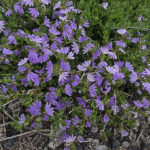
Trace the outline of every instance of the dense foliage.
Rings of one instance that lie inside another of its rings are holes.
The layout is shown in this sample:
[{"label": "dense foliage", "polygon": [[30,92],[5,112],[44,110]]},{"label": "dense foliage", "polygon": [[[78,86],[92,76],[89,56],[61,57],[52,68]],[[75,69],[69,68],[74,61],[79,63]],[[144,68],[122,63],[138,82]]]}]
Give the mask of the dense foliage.
[{"label": "dense foliage", "polygon": [[[55,134],[55,131],[59,128],[67,133],[62,138],[62,142],[70,143],[67,146],[73,146],[73,142],[77,141],[82,142],[83,138],[81,137],[84,133],[84,129],[94,126],[98,126],[106,138],[105,126],[117,126],[122,136],[128,135],[126,130],[129,126],[133,127],[135,118],[140,114],[145,116],[150,114],[150,103],[149,99],[150,87],[149,75],[150,77],[149,53],[146,39],[150,38],[143,30],[134,32],[130,29],[110,29],[114,22],[113,14],[122,16],[123,9],[128,8],[127,2],[110,3],[100,3],[96,4],[94,0],[86,2],[82,0],[79,2],[74,1],[74,6],[78,5],[83,12],[75,8],[71,1],[45,0],[34,0],[9,1],[9,6],[7,0],[2,3],[0,15],[0,69],[1,73],[0,77],[1,97],[0,105],[2,110],[6,110],[4,105],[17,98],[21,104],[21,112],[20,117],[16,116],[16,120],[12,122],[12,125],[19,130],[26,126],[30,126],[36,129],[42,128],[45,124],[51,126],[51,134]],[[137,19],[140,28],[149,19],[142,16],[137,16],[140,18],[135,18],[127,25],[132,25],[132,21]],[[117,26],[121,26],[124,18],[115,17],[119,20]],[[110,9],[113,7],[118,7],[120,14],[115,13],[116,9]],[[89,4],[91,7],[86,7],[85,3]],[[133,2],[132,7],[137,3]],[[119,6],[122,3],[122,9]],[[91,10],[95,12],[89,13]],[[89,21],[91,25],[89,28]],[[92,9],[94,7],[97,9]]]}]

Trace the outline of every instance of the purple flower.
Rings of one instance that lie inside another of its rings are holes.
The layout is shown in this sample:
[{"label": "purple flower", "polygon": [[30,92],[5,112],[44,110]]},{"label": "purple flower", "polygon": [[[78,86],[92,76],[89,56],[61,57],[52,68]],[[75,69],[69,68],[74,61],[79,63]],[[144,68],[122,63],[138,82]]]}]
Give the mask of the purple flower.
[{"label": "purple flower", "polygon": [[17,123],[22,124],[25,122],[25,116],[26,115],[22,114],[21,115],[19,118],[19,122]]},{"label": "purple flower", "polygon": [[38,57],[37,53],[36,53],[33,51],[29,51],[28,57],[30,62],[34,63],[33,64],[38,62]]},{"label": "purple flower", "polygon": [[68,1],[65,5],[66,6],[71,6],[72,5],[72,1]]},{"label": "purple flower", "polygon": [[142,83],[143,89],[144,90],[146,90],[150,95],[150,83],[148,82],[144,82]]},{"label": "purple flower", "polygon": [[89,89],[90,91],[90,93],[91,97],[95,97],[96,95],[96,85],[94,84],[92,84]]},{"label": "purple flower", "polygon": [[104,117],[104,121],[105,123],[109,122],[109,118],[106,114]]},{"label": "purple flower", "polygon": [[39,15],[39,14],[38,10],[37,10],[33,8],[29,8],[29,11],[33,18],[37,18]]},{"label": "purple flower", "polygon": [[10,55],[14,53],[10,50],[5,48],[3,50],[3,54],[6,55]]},{"label": "purple flower", "polygon": [[53,116],[54,110],[54,108],[51,108],[51,105],[47,103],[45,107],[46,114],[47,114],[51,116]]},{"label": "purple flower", "polygon": [[7,88],[5,85],[2,85],[2,92],[5,93],[6,93],[8,89]]},{"label": "purple flower", "polygon": [[130,75],[130,82],[133,83],[137,81],[137,77],[138,77],[136,73],[135,72],[131,72],[133,73]]},{"label": "purple flower", "polygon": [[78,105],[82,105],[83,107],[87,106],[85,104],[85,101],[80,97],[76,97],[77,101],[78,101]]},{"label": "purple flower", "polygon": [[17,42],[14,36],[12,35],[11,34],[8,38],[8,43],[11,44],[15,44],[16,46]]},{"label": "purple flower", "polygon": [[102,6],[105,10],[108,6],[108,2],[104,2],[103,4],[102,2]]},{"label": "purple flower", "polygon": [[76,138],[76,136],[72,136],[74,135],[68,137],[63,141],[67,143],[73,142]]},{"label": "purple flower", "polygon": [[144,106],[143,105],[142,102],[141,104],[139,100],[135,101],[133,101],[133,102],[136,106],[140,108]]},{"label": "purple flower", "polygon": [[102,101],[98,99],[95,99],[97,109],[98,107],[99,109],[99,110],[103,111],[104,109],[104,103],[102,103]]},{"label": "purple flower", "polygon": [[113,76],[113,79],[116,80],[123,79],[125,77],[123,73],[119,72],[117,74],[116,72]]},{"label": "purple flower", "polygon": [[141,15],[138,17],[138,21],[142,21],[140,20],[144,21],[145,18]]},{"label": "purple flower", "polygon": [[18,66],[22,66],[23,65],[28,61],[28,58],[23,58],[25,59],[21,59],[21,60],[18,64]]},{"label": "purple flower", "polygon": [[53,9],[55,10],[60,7],[61,3],[61,1],[58,1],[55,5]]},{"label": "purple flower", "polygon": [[70,64],[66,62],[63,61],[65,60],[61,60],[60,65],[61,69],[63,69],[63,71],[69,71],[70,69]]},{"label": "purple flower", "polygon": [[5,26],[4,28],[5,22],[0,20],[0,34],[3,30],[4,32],[4,30]]},{"label": "purple flower", "polygon": [[79,65],[77,66],[78,70],[82,71],[86,71],[88,69],[82,65]]},{"label": "purple flower", "polygon": [[31,125],[32,128],[36,128],[37,123],[35,122],[34,121]]},{"label": "purple flower", "polygon": [[92,112],[90,109],[85,109],[85,115],[88,117],[90,117]]},{"label": "purple flower", "polygon": [[81,144],[83,141],[83,137],[79,137],[78,140]]},{"label": "purple flower", "polygon": [[146,45],[142,45],[141,48],[143,50],[147,48]]},{"label": "purple flower", "polygon": [[53,69],[53,65],[51,61],[48,61],[47,64],[46,68],[47,72],[47,76],[50,81],[52,78]]},{"label": "purple flower", "polygon": [[60,124],[62,131],[66,131],[67,128],[70,128],[71,124],[71,120],[66,120],[63,122],[67,123],[63,128]]},{"label": "purple flower", "polygon": [[29,111],[31,115],[35,116],[39,116],[41,113],[39,109],[41,108],[41,101],[35,101],[37,102],[33,102],[31,106],[30,107],[29,109],[28,107],[28,111]]},{"label": "purple flower", "polygon": [[126,44],[124,42],[120,41],[116,41],[116,46],[122,46],[120,47],[125,48],[126,46]]},{"label": "purple flower", "polygon": [[49,28],[50,26],[50,20],[46,17],[48,16],[45,16],[44,23],[45,26]]},{"label": "purple flower", "polygon": [[11,88],[11,90],[15,92],[16,94],[17,90],[17,87],[13,85]]},{"label": "purple flower", "polygon": [[65,87],[65,93],[69,96],[73,95],[72,94],[72,89],[70,85],[68,83]]},{"label": "purple flower", "polygon": [[9,61],[6,57],[5,62],[7,64],[9,64]]},{"label": "purple flower", "polygon": [[68,57],[70,59],[75,59],[74,54],[73,52],[69,52]]},{"label": "purple flower", "polygon": [[64,148],[64,150],[70,150],[70,148]]},{"label": "purple flower", "polygon": [[97,74],[96,77],[96,84],[99,86],[101,86],[103,79],[101,75]]},{"label": "purple flower", "polygon": [[75,75],[74,83],[73,81],[72,84],[73,88],[74,87],[78,85],[80,82],[80,77],[77,75]]},{"label": "purple flower", "polygon": [[121,132],[121,136],[123,137],[128,135],[128,132],[124,130],[122,131]]},{"label": "purple flower", "polygon": [[41,0],[42,3],[47,5],[51,3],[52,0]]},{"label": "purple flower", "polygon": [[123,66],[124,62],[118,61],[114,64],[118,65],[119,69],[120,68]]},{"label": "purple flower", "polygon": [[27,74],[27,81],[33,81],[34,82],[34,86],[39,86],[40,83],[38,75],[32,72],[31,72]]},{"label": "purple flower", "polygon": [[150,107],[150,102],[146,99],[144,98],[142,99],[143,107],[147,109],[148,108]]},{"label": "purple flower", "polygon": [[45,114],[42,119],[45,121],[48,121],[49,119],[49,115],[47,114]]},{"label": "purple flower", "polygon": [[115,74],[119,72],[119,68],[118,65],[114,65],[113,67],[108,66],[107,68],[106,66],[106,70],[110,73],[114,75]]},{"label": "purple flower", "polygon": [[128,70],[129,71],[133,72],[131,71],[133,71],[133,67],[131,63],[130,62],[126,62],[125,65],[125,66]]},{"label": "purple flower", "polygon": [[62,81],[62,82],[67,79],[69,73],[67,72],[63,72],[63,73],[59,75],[59,82]]},{"label": "purple flower", "polygon": [[54,35],[59,35],[62,34],[58,31],[57,31],[56,27],[52,26],[49,30],[50,33]]},{"label": "purple flower", "polygon": [[86,127],[90,127],[89,128],[92,126],[90,122],[91,121],[87,121],[86,123]]},{"label": "purple flower", "polygon": [[83,49],[83,54],[85,54],[92,50],[93,47],[95,47],[94,44],[90,43],[88,43]]},{"label": "purple flower", "polygon": [[95,60],[99,58],[97,57],[99,57],[101,53],[101,49],[99,48],[93,55],[93,59]]},{"label": "purple flower", "polygon": [[89,27],[89,23],[88,20],[85,20],[84,24],[82,25],[85,27]]},{"label": "purple flower", "polygon": [[8,10],[5,14],[5,16],[10,16],[12,14],[12,10]]},{"label": "purple flower", "polygon": [[126,33],[127,32],[126,29],[118,29],[117,32],[118,33],[122,35]]},{"label": "purple flower", "polygon": [[47,101],[52,105],[56,106],[57,105],[57,101],[56,101],[58,97],[57,95],[56,97],[56,92],[54,91],[52,92],[47,92],[45,96],[46,101]]},{"label": "purple flower", "polygon": [[132,41],[132,43],[135,43],[139,42],[140,39],[138,38],[133,38]]},{"label": "purple flower", "polygon": [[15,4],[14,8],[15,12],[19,12],[19,14],[24,14],[24,10],[23,9],[19,4],[19,2]]},{"label": "purple flower", "polygon": [[34,0],[23,0],[21,1],[23,5],[24,3],[27,7],[28,4],[30,7],[33,6],[34,6],[33,1]]},{"label": "purple flower", "polygon": [[73,125],[77,126],[76,125],[78,124],[79,120],[78,116],[74,116],[76,117],[72,118],[72,121]]},{"label": "purple flower", "polygon": [[87,76],[88,80],[92,82],[96,81],[95,80],[95,78],[93,74],[92,73],[88,73]]}]

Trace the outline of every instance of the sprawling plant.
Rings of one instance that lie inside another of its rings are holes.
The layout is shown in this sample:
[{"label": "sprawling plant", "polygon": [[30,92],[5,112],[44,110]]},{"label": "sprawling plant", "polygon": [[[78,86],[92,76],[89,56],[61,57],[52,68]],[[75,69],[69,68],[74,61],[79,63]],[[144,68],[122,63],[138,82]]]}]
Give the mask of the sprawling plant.
[{"label": "sprawling plant", "polygon": [[[89,28],[89,21],[83,20],[81,11],[77,9],[73,6],[71,1],[43,0],[22,0],[15,3],[12,0],[8,6],[3,1],[3,7],[0,18],[0,69],[1,73],[0,77],[1,95],[1,108],[5,109],[5,104],[17,98],[21,105],[21,115],[12,123],[18,130],[25,126],[30,126],[36,129],[42,128],[47,123],[51,128],[52,134],[59,128],[67,133],[62,137],[62,141],[71,144],[76,141],[82,142],[82,137],[78,138],[77,135],[84,135],[84,129],[97,125],[105,136],[105,126],[117,126],[123,136],[128,135],[126,128],[133,124],[135,119],[139,114],[146,115],[150,114],[149,103],[150,85],[149,79],[150,73],[148,51],[141,34],[137,37],[133,37],[126,29],[119,29],[116,33],[121,38],[114,42],[110,41],[107,45],[101,46],[86,36],[85,28]],[[136,51],[139,55],[137,62],[139,66],[134,67],[132,61],[126,61],[126,50],[132,48],[131,56]],[[103,4],[101,9],[106,9],[107,4]]]}]

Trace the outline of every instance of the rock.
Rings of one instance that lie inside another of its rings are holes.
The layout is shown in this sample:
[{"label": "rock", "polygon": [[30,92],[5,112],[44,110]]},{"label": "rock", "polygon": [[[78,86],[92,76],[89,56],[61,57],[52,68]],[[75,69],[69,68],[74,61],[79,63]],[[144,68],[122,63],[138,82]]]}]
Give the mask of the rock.
[{"label": "rock", "polygon": [[13,139],[11,139],[4,142],[4,147],[7,149],[13,146]]},{"label": "rock", "polygon": [[96,145],[94,148],[94,150],[108,150],[108,148],[104,145]]},{"label": "rock", "polygon": [[127,148],[129,147],[129,143],[125,141],[122,143],[122,147]]},{"label": "rock", "polygon": [[117,140],[116,140],[112,142],[112,146],[114,147],[118,147],[122,144]]},{"label": "rock", "polygon": [[84,146],[84,150],[89,150],[88,146]]},{"label": "rock", "polygon": [[53,140],[49,142],[48,147],[52,149],[55,149],[60,146],[61,142],[61,140],[59,139],[55,139],[57,138],[53,139]]},{"label": "rock", "polygon": [[91,137],[92,135],[92,133],[90,131],[88,134],[88,137]]},{"label": "rock", "polygon": [[99,140],[98,139],[94,139],[93,142],[95,144],[99,144]]},{"label": "rock", "polygon": [[143,122],[145,121],[145,117],[143,116],[141,116],[139,117],[140,121],[144,121]]},{"label": "rock", "polygon": [[137,147],[135,145],[131,145],[129,148],[129,150],[137,150]]},{"label": "rock", "polygon": [[150,116],[148,116],[147,119],[148,124],[150,124]]},{"label": "rock", "polygon": [[76,150],[84,150],[82,145],[80,145],[76,147]]},{"label": "rock", "polygon": [[56,148],[56,144],[55,146],[54,141],[51,141],[48,146],[49,148],[54,149]]},{"label": "rock", "polygon": [[138,128],[140,125],[139,121],[136,121],[135,126],[135,128]]},{"label": "rock", "polygon": [[94,141],[93,140],[92,138],[88,138],[87,142],[88,140],[90,143]]},{"label": "rock", "polygon": [[98,128],[96,127],[92,127],[91,132],[93,133],[97,133],[98,132]]}]

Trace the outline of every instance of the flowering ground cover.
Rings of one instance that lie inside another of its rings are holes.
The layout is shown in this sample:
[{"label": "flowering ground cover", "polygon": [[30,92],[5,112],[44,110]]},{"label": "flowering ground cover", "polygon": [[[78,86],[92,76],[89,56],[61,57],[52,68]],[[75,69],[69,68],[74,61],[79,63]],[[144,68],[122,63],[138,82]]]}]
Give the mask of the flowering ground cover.
[{"label": "flowering ground cover", "polygon": [[[101,132],[100,138],[107,141],[113,136],[110,130],[116,128],[118,133],[122,139],[130,134],[130,130],[135,128],[138,117],[149,117],[150,113],[150,82],[149,78],[150,74],[149,47],[149,29],[146,27],[149,21],[148,12],[142,12],[145,6],[149,2],[141,3],[131,3],[130,9],[132,13],[127,16],[125,21],[136,13],[132,9],[139,10],[137,15],[132,19],[133,23],[137,27],[122,25],[125,18],[119,21],[113,19],[119,19],[123,12],[130,5],[126,2],[102,2],[96,3],[92,0],[87,3],[90,6],[85,9],[86,3],[84,0],[80,1],[50,0],[30,0],[10,1],[6,0],[1,2],[0,17],[0,69],[1,73],[0,78],[0,108],[1,112],[4,116],[2,126],[11,125],[17,132],[15,136],[9,137],[11,139],[34,132],[39,133],[48,131],[47,136],[55,137],[59,130],[59,144],[56,146],[50,143],[52,149],[58,149],[59,145],[64,150],[72,150],[77,149],[77,145],[82,144],[86,139],[84,134],[94,128],[98,128],[95,134]],[[122,9],[117,14],[115,7],[120,9],[120,5]],[[0,141],[5,141],[10,139],[2,137]],[[8,123],[3,122],[6,117]],[[132,25],[128,21],[127,25]],[[90,16],[90,7],[92,10]],[[143,9],[140,9],[141,4]],[[22,133],[19,136],[18,132]]]}]

